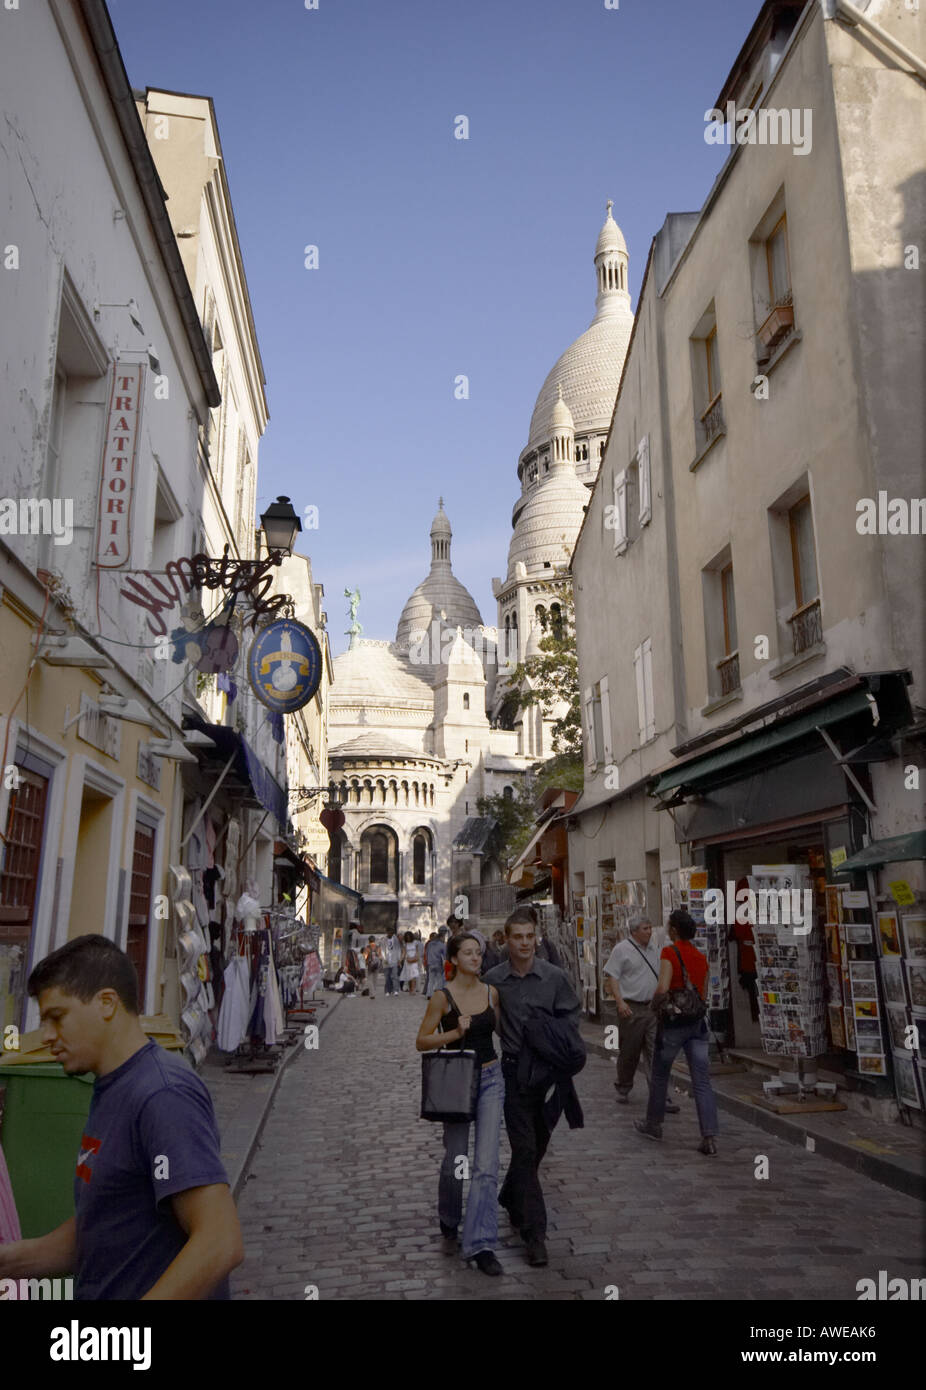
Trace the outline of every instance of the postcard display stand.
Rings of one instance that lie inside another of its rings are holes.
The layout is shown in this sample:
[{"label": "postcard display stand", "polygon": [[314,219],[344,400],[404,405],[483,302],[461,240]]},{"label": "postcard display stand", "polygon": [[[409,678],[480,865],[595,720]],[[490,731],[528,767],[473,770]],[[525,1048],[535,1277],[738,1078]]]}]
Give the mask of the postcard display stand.
[{"label": "postcard display stand", "polygon": [[722,923],[711,925],[704,922],[704,898],[708,885],[708,874],[706,870],[688,867],[679,869],[679,905],[686,910],[697,924],[697,931],[693,944],[708,957],[708,993],[707,1002],[712,1013],[730,1008],[730,973],[727,940],[728,927]]},{"label": "postcard display stand", "polygon": [[910,1109],[923,1110],[926,1099],[926,908],[906,884],[891,887],[906,889],[898,901],[879,909],[877,915],[882,993],[886,1005],[885,1014],[892,1055],[894,1084],[898,1103]]},{"label": "postcard display stand", "polygon": [[[816,931],[798,936],[791,924],[758,923],[753,927],[757,965],[757,987],[763,1048],[767,1055],[798,1058],[814,1058],[827,1051],[823,991],[823,967]],[[747,882],[753,891],[768,889],[803,891],[810,887],[808,869],[802,865],[754,866]],[[781,1068],[786,1073],[794,1069]]]}]

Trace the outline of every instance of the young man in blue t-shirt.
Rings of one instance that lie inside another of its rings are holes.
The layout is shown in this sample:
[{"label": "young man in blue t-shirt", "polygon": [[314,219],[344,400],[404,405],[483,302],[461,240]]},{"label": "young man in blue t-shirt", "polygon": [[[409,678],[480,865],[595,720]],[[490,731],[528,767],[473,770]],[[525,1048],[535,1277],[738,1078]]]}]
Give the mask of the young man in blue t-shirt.
[{"label": "young man in blue t-shirt", "polygon": [[188,1064],[147,1038],[139,1021],[136,970],[127,955],[106,938],[86,934],[67,943],[40,962],[29,977],[29,993],[38,1000],[44,1040],[68,1074],[94,1072],[97,1077],[75,1171],[75,1216],[45,1236],[0,1246],[0,1276],[25,1278],[74,1273],[76,1300],[172,1300],[229,1298],[228,1274],[244,1259],[240,1227],[219,1151],[219,1139],[211,1098],[205,1085]]}]

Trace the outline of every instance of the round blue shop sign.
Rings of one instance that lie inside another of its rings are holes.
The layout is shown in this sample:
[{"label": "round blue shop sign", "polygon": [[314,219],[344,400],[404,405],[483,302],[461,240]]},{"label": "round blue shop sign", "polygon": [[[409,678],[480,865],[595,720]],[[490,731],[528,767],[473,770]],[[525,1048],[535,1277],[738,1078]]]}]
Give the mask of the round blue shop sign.
[{"label": "round blue shop sign", "polygon": [[248,675],[251,686],[258,698],[274,712],[289,713],[301,708],[313,698],[321,682],[322,656],[319,644],[311,630],[299,621],[284,618],[265,627],[254,638],[248,656]]}]

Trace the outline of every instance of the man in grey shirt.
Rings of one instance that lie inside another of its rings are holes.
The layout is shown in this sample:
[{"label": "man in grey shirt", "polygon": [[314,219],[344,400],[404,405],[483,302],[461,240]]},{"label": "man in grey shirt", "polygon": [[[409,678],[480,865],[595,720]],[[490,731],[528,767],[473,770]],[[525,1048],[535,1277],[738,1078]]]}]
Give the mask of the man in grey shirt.
[{"label": "man in grey shirt", "polygon": [[[651,1071],[657,1028],[657,1019],[651,1008],[651,1001],[657,985],[659,970],[659,952],[651,941],[653,929],[648,918],[636,917],[629,923],[629,935],[615,945],[604,967],[607,986],[617,1006],[619,1047],[617,1063],[616,1098],[619,1103],[627,1104],[641,1054],[645,1052],[647,1069]],[[665,1109],[676,1114],[680,1107],[670,1102]]]},{"label": "man in grey shirt", "polygon": [[579,1017],[580,1003],[564,971],[536,956],[535,924],[531,910],[522,908],[513,912],[504,925],[509,958],[486,973],[483,980],[496,987],[499,996],[503,1075],[505,1082],[505,1122],[511,1149],[511,1162],[498,1199],[525,1240],[528,1262],[534,1266],[546,1265],[546,1212],[538,1171],[551,1137],[543,1113],[546,1087],[522,1087],[518,1082],[518,1060],[522,1049],[524,1027],[534,1008],[557,1017]]}]

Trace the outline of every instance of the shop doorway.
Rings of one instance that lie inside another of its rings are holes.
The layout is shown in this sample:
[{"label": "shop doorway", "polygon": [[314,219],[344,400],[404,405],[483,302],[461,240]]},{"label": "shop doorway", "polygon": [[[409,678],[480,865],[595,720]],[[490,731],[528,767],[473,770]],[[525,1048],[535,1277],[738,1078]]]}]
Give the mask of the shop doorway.
[{"label": "shop doorway", "polygon": [[146,979],[152,897],[155,838],[154,828],[138,820],[135,829],[126,946],[126,953],[134,964],[138,977],[138,997],[140,1010],[144,1012],[146,992]]}]

